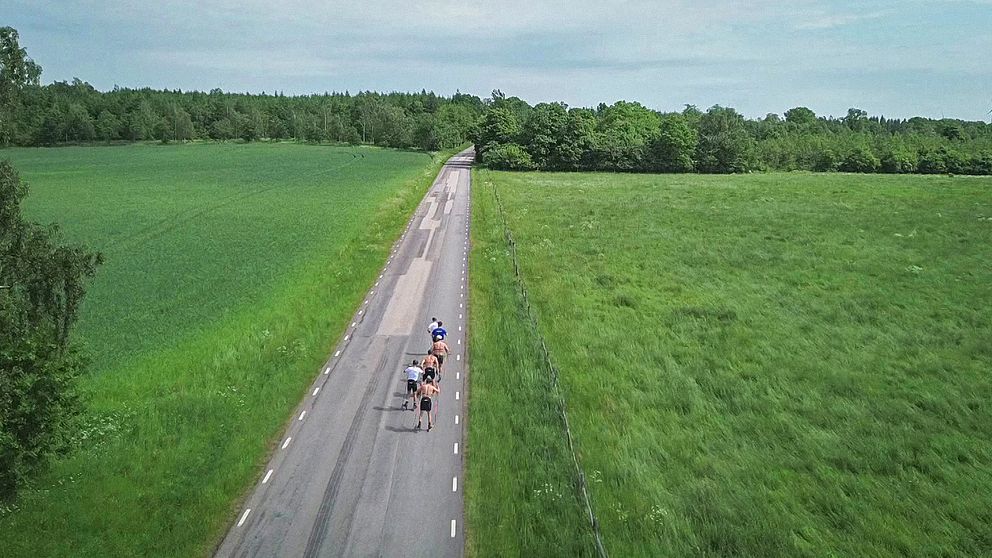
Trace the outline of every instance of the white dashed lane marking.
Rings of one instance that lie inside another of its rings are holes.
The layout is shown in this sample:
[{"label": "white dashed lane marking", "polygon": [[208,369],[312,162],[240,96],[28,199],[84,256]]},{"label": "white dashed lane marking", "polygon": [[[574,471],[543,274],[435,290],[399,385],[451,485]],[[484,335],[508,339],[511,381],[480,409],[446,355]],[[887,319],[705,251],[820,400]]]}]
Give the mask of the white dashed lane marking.
[{"label": "white dashed lane marking", "polygon": [[452,519],[451,522],[450,535],[453,539],[456,535],[456,520]]},{"label": "white dashed lane marking", "polygon": [[306,414],[306,410],[302,411],[298,418],[298,421],[302,421],[304,418]]},{"label": "white dashed lane marking", "polygon": [[[454,444],[453,452],[456,456],[458,453],[458,447],[459,445],[456,441]],[[270,472],[271,474],[271,471]]]},{"label": "white dashed lane marking", "polygon": [[457,426],[459,423],[459,415],[455,415],[454,417],[454,421]]},{"label": "white dashed lane marking", "polygon": [[286,449],[292,439],[292,437],[288,437],[284,442],[282,445],[282,449]]},{"label": "white dashed lane marking", "polygon": [[[241,517],[237,525],[239,527],[241,527],[245,522],[251,510],[250,508],[247,508]],[[454,520],[452,520],[452,538],[454,535]]]},{"label": "white dashed lane marking", "polygon": [[339,350],[337,351],[336,351],[334,356],[337,357],[341,354],[341,351]]},{"label": "white dashed lane marking", "polygon": [[457,492],[457,477],[453,477],[452,482],[452,492]]},{"label": "white dashed lane marking", "polygon": [[272,475],[274,470],[270,469],[266,474],[264,478],[263,479],[262,484],[266,484]]},{"label": "white dashed lane marking", "polygon": [[312,395],[312,396],[316,396],[320,389],[320,387],[317,387],[313,390]]}]

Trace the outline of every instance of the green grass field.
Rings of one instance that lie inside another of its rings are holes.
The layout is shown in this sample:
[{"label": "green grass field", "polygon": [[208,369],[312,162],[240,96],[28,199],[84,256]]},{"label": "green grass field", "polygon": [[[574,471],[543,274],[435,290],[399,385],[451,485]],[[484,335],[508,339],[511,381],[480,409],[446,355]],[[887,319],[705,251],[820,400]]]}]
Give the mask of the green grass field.
[{"label": "green grass field", "polygon": [[[542,334],[558,367],[581,463],[589,478],[593,503],[610,556],[992,556],[992,281],[992,178],[785,174],[714,176],[513,173],[477,172],[474,191],[471,358],[473,373],[467,497],[476,556],[505,555],[507,527],[487,523],[485,510],[515,506],[511,525],[522,529],[520,546],[562,555],[576,554],[575,547],[561,544],[559,528],[589,541],[576,498],[564,498],[559,512],[548,514],[533,486],[546,478],[568,497],[568,457],[560,448],[561,424],[548,409],[546,377],[538,376],[508,269],[509,261],[493,199],[494,186],[502,198]],[[498,350],[501,339],[520,344],[521,351]]]},{"label": "green grass field", "polygon": [[77,333],[93,357],[92,373],[82,383],[90,404],[78,451],[59,461],[0,516],[0,556],[190,556],[207,554],[218,540],[276,436],[388,255],[388,250],[439,168],[440,159],[410,152],[286,144],[146,146],[3,150],[0,157],[10,158],[30,187],[24,213],[35,221],[61,223],[66,238],[102,250],[107,260],[90,286]]}]

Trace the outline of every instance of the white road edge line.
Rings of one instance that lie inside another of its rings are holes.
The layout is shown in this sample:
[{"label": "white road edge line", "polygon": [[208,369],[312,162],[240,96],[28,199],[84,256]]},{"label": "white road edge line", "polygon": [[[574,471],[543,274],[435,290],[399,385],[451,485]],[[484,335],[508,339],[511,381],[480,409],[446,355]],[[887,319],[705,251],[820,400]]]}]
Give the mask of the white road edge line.
[{"label": "white road edge line", "polygon": [[[241,527],[245,522],[251,510],[250,508],[247,508],[241,517],[237,525],[239,527]],[[452,520],[452,532],[453,534],[454,532],[454,520]],[[455,536],[452,534],[452,538],[453,537]]]},{"label": "white road edge line", "polygon": [[454,450],[453,452],[456,456],[458,453],[458,444],[456,441],[454,444]]},{"label": "white road edge line", "polygon": [[456,356],[456,361],[460,361],[460,354],[459,354],[457,355]]},{"label": "white road edge line", "polygon": [[344,341],[348,341],[350,337],[350,334],[344,337]]},{"label": "white road edge line", "polygon": [[452,482],[452,492],[457,492],[457,477],[453,477]]},{"label": "white road edge line", "polygon": [[312,396],[316,396],[320,389],[320,387],[316,387],[312,393]]},{"label": "white road edge line", "polygon": [[337,351],[336,351],[334,356],[337,357],[341,354],[341,351],[339,350]]},{"label": "white road edge line", "polygon": [[457,426],[459,423],[459,415],[455,415],[454,420],[454,421]]},{"label": "white road edge line", "polygon": [[304,418],[306,414],[306,412],[304,409],[299,416],[298,421],[302,421]]},{"label": "white road edge line", "polygon": [[282,445],[282,449],[286,449],[292,439],[292,437],[287,437],[287,438]]},{"label": "white road edge line", "polygon": [[451,538],[455,538],[456,532],[456,520],[452,519],[451,522],[451,529],[450,534]]},{"label": "white road edge line", "polygon": [[460,380],[460,372],[456,372],[456,380]]},{"label": "white road edge line", "polygon": [[455,398],[457,400],[461,399],[460,398],[460,392],[456,391]]},{"label": "white road edge line", "polygon": [[273,474],[273,470],[272,469],[268,470],[268,471],[263,479],[262,484],[266,484],[272,475]]}]

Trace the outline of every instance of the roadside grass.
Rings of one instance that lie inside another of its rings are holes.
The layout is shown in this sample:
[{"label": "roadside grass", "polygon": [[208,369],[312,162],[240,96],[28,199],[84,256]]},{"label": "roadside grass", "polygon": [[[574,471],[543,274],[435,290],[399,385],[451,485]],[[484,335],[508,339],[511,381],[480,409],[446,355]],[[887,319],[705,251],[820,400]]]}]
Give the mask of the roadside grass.
[{"label": "roadside grass", "polygon": [[0,556],[186,556],[210,554],[236,513],[238,500],[252,487],[271,446],[387,257],[388,251],[444,161],[418,153],[292,145],[215,145],[5,150],[31,187],[26,214],[35,220],[61,222],[67,237],[105,251],[108,260],[92,284],[78,332],[94,355],[94,371],[82,382],[89,404],[78,449],[58,462],[0,516]]},{"label": "roadside grass", "polygon": [[469,361],[471,382],[468,419],[469,435],[466,456],[466,476],[467,554],[473,556],[592,556],[591,532],[580,505],[573,464],[569,455],[563,426],[554,397],[551,377],[542,360],[539,343],[529,321],[512,272],[512,264],[491,189],[481,188],[473,177],[470,279],[470,324]]},{"label": "roadside grass", "polygon": [[[615,556],[992,556],[992,313],[992,180],[985,178],[795,174],[720,176],[506,173],[480,171],[474,187],[477,204],[495,184],[502,197],[540,329],[558,366],[583,469],[590,477],[593,503],[609,553]],[[483,331],[473,330],[473,389],[489,369],[514,375],[519,366],[505,353],[478,351]],[[500,271],[484,265],[485,244],[473,246],[473,312],[478,312],[480,285],[510,289],[491,278]],[[472,433],[498,431],[504,419],[473,411]],[[472,460],[494,459],[500,448],[483,451],[473,437]],[[526,448],[532,431],[522,427],[506,442]],[[523,398],[518,414],[540,413],[542,408]],[[522,525],[542,518],[516,517]],[[492,507],[507,496],[494,493]]]}]

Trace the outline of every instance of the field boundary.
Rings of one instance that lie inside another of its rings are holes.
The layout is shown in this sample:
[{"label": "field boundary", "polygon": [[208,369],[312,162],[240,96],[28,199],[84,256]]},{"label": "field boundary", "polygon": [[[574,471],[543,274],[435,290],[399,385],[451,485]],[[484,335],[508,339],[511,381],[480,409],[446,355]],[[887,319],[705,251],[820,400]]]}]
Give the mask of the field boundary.
[{"label": "field boundary", "polygon": [[571,455],[577,476],[577,487],[585,507],[587,517],[595,539],[597,551],[601,558],[608,558],[608,554],[602,540],[599,523],[593,510],[584,471],[579,462],[575,449],[574,436],[571,431],[567,413],[567,407],[559,383],[559,371],[552,358],[545,341],[538,328],[537,316],[530,303],[529,294],[520,269],[516,248],[516,244],[506,218],[503,204],[494,181],[489,181],[495,200],[500,223],[508,246],[513,267],[514,280],[521,295],[530,325],[539,341],[544,362],[550,373],[555,398],[563,424],[570,455]]}]

